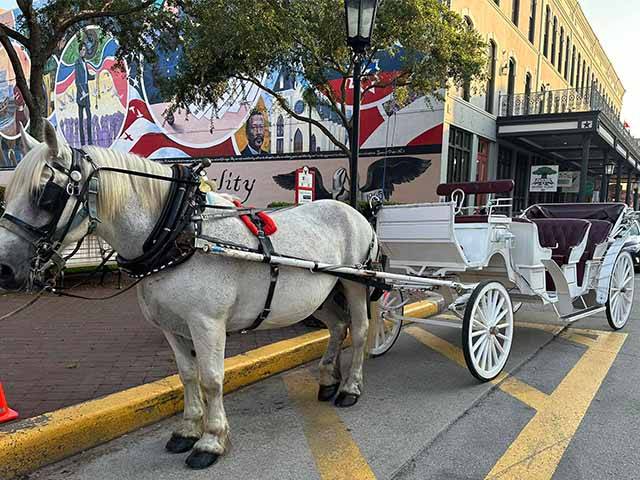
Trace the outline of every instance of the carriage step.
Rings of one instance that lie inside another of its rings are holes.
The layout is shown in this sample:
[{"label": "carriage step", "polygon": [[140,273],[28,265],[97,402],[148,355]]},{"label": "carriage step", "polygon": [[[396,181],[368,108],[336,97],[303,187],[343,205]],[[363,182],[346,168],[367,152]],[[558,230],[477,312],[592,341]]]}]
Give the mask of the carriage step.
[{"label": "carriage step", "polygon": [[580,310],[566,315],[560,316],[560,320],[568,322],[574,322],[578,320],[604,311],[606,307],[601,305],[596,305],[583,310]]}]

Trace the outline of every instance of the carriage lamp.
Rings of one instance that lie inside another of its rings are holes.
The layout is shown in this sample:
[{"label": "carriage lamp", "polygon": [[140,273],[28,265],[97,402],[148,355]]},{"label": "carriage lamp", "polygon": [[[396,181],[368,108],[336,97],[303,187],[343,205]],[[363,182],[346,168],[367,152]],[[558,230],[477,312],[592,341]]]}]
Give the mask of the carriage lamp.
[{"label": "carriage lamp", "polygon": [[358,192],[358,170],[360,107],[361,97],[361,75],[365,50],[370,44],[379,0],[345,0],[345,6],[347,37],[347,43],[354,53],[353,82],[353,104],[352,127],[350,143],[350,203],[352,207],[357,208]]},{"label": "carriage lamp", "polygon": [[363,53],[370,44],[378,4],[378,0],[345,0],[346,21],[347,31],[347,44],[357,53]]}]

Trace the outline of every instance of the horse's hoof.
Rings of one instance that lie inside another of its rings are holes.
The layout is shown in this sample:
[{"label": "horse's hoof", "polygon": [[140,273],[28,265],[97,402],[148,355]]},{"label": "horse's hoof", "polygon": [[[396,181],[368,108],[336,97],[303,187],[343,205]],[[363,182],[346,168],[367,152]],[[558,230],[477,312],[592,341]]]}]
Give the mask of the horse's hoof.
[{"label": "horse's hoof", "polygon": [[323,401],[321,402],[330,401],[334,397],[338,390],[340,384],[336,384],[332,385],[320,385],[318,393],[318,401]]},{"label": "horse's hoof", "polygon": [[170,439],[165,446],[166,450],[172,453],[183,453],[188,451],[192,449],[194,445],[199,439],[196,437],[185,437],[175,434],[173,434]]},{"label": "horse's hoof", "polygon": [[186,464],[192,469],[203,469],[207,468],[215,463],[221,455],[211,452],[205,451],[193,450],[186,460]]},{"label": "horse's hoof", "polygon": [[359,396],[358,395],[345,392],[340,392],[337,396],[335,400],[335,406],[343,408],[350,407],[356,404],[358,401]]}]

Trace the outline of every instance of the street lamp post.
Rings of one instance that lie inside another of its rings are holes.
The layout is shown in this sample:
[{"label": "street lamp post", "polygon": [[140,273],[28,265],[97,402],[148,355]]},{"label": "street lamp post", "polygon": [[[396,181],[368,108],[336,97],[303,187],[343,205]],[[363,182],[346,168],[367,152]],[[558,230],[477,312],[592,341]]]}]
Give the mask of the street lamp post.
[{"label": "street lamp post", "polygon": [[378,0],[345,0],[346,25],[347,29],[347,43],[352,49],[354,53],[353,95],[352,133],[350,141],[351,152],[350,161],[350,203],[352,207],[357,208],[358,190],[358,168],[360,117],[362,63],[365,51],[370,44],[378,4]]},{"label": "street lamp post", "polygon": [[610,162],[605,165],[605,172],[604,193],[603,202],[607,202],[609,198],[608,191],[609,193],[609,186],[610,178],[613,174],[615,169],[615,164],[612,162]]}]

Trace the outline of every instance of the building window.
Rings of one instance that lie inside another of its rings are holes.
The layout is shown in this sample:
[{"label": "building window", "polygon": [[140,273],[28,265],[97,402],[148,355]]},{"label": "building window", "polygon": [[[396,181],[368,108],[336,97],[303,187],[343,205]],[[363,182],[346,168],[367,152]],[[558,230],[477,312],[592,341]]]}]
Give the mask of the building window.
[{"label": "building window", "polygon": [[496,65],[496,57],[497,47],[495,42],[490,39],[488,54],[488,75],[485,102],[485,110],[490,113],[494,113],[494,97],[495,87]]},{"label": "building window", "polygon": [[470,179],[471,153],[472,145],[472,134],[452,126],[450,126],[449,141],[447,175],[447,182],[451,183],[468,182]]},{"label": "building window", "polygon": [[582,67],[581,87],[581,91],[585,92],[584,91],[586,88],[587,87],[586,82],[587,78],[585,78],[586,72],[586,60],[583,60]]},{"label": "building window", "polygon": [[564,29],[565,28],[561,27],[560,32],[559,44],[558,57],[558,61],[557,65],[559,73],[563,74],[562,73],[563,62],[564,42]]},{"label": "building window", "polygon": [[294,152],[298,153],[303,151],[303,137],[302,132],[298,129],[297,129],[294,135]]},{"label": "building window", "polygon": [[575,81],[575,85],[577,91],[581,88],[580,83],[581,74],[582,58],[580,53],[578,53],[577,60],[577,71]]},{"label": "building window", "polygon": [[318,147],[316,145],[317,141],[315,134],[312,134],[310,138],[310,144],[309,151],[311,152],[315,152],[317,148]]},{"label": "building window", "polygon": [[276,133],[277,137],[283,137],[284,135],[284,119],[282,115],[279,115],[276,125],[277,125],[277,131]]},{"label": "building window", "polygon": [[564,76],[565,80],[568,81],[569,79],[569,63],[571,48],[571,42],[568,34],[567,33],[567,38],[566,53],[565,57]]},{"label": "building window", "polygon": [[515,59],[511,58],[509,60],[508,83],[507,87],[508,107],[508,116],[512,115],[513,108],[515,91],[516,71],[516,63]]},{"label": "building window", "polygon": [[556,61],[557,41],[557,32],[558,22],[557,17],[554,17],[553,24],[552,37],[551,58],[551,62],[554,66]]},{"label": "building window", "polygon": [[512,5],[512,22],[517,26],[519,21],[520,9],[520,0],[513,0]]},{"label": "building window", "polygon": [[574,45],[572,49],[571,68],[570,83],[572,87],[575,86],[575,73],[576,53],[576,48]]},{"label": "building window", "polygon": [[525,85],[524,89],[525,95],[524,101],[525,109],[525,114],[529,114],[530,112],[531,86],[532,88],[532,77],[530,73],[527,73],[525,79]]},{"label": "building window", "polygon": [[529,21],[529,41],[533,44],[535,41],[536,16],[537,12],[537,0],[531,0],[531,9]]},{"label": "building window", "polygon": [[545,25],[543,45],[543,53],[545,57],[548,57],[549,45],[549,34],[551,18],[551,10],[549,6],[547,6],[546,11]]},{"label": "building window", "polygon": [[276,153],[279,154],[283,154],[284,152],[284,139],[282,138],[277,138],[276,141]]}]

